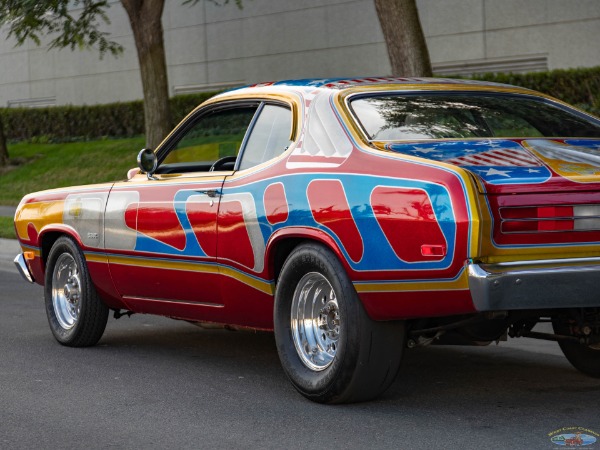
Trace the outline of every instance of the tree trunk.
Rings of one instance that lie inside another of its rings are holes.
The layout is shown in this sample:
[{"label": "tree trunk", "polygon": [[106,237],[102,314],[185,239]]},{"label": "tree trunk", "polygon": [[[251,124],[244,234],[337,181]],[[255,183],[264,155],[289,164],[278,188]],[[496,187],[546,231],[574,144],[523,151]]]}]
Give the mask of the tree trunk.
[{"label": "tree trunk", "polygon": [[136,45],[140,69],[143,90],[146,139],[146,146],[155,149],[169,132],[171,127],[168,83],[162,24],[161,20],[164,7],[164,0],[120,0],[128,14]]},{"label": "tree trunk", "polygon": [[417,77],[427,77],[433,75],[428,51],[421,25],[415,0],[374,0],[376,9],[384,36],[392,69],[392,76]]},{"label": "tree trunk", "polygon": [[0,167],[4,167],[8,165],[9,161],[9,157],[3,126],[3,122],[1,116],[0,119]]}]

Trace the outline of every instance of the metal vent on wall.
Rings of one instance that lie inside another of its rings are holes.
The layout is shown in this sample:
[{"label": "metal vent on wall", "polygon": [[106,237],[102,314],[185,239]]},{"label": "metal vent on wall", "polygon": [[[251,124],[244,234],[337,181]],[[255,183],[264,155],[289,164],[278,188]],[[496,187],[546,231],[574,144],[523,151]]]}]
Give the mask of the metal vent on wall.
[{"label": "metal vent on wall", "polygon": [[234,82],[205,84],[173,86],[173,95],[177,95],[197,93],[207,92],[221,90],[229,89],[242,86],[248,83],[242,81],[232,81]]},{"label": "metal vent on wall", "polygon": [[42,97],[44,98],[21,99],[9,100],[7,103],[7,107],[12,108],[39,108],[51,106],[56,106],[56,97]]},{"label": "metal vent on wall", "polygon": [[533,54],[508,57],[461,61],[438,63],[433,64],[433,72],[437,75],[470,75],[474,74],[503,72],[522,73],[544,71],[548,71],[548,61],[547,54]]}]

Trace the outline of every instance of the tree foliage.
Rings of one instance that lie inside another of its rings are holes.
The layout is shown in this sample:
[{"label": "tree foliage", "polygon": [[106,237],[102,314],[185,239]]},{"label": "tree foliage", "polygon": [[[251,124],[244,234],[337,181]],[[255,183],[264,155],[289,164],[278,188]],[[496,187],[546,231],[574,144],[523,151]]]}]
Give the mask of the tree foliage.
[{"label": "tree foliage", "polygon": [[107,0],[96,1],[90,0],[48,0],[44,1],[26,0],[0,0],[0,25],[8,26],[8,37],[14,37],[20,46],[29,39],[41,46],[43,36],[48,36],[50,40],[49,48],[68,48],[72,49],[97,48],[101,57],[108,53],[115,55],[122,53],[123,47],[119,44],[110,40],[107,32],[101,30],[102,26],[111,23],[105,11],[111,6]]},{"label": "tree foliage", "polygon": [[[9,37],[14,37],[19,45],[30,39],[40,46],[42,42],[42,37],[47,35],[50,40],[49,48],[97,48],[101,58],[107,53],[117,55],[123,52],[123,47],[116,42],[110,40],[110,35],[100,28],[110,23],[106,10],[111,6],[109,0],[46,0],[42,1],[26,0],[0,0],[0,26],[8,26]],[[170,130],[169,96],[162,24],[161,21],[165,0],[120,0],[128,15],[134,36],[140,69],[144,100],[144,112],[147,146],[152,148],[157,146]],[[243,0],[205,0],[218,5],[225,5],[232,1],[241,9]],[[183,4],[194,5],[204,0],[184,0]]]}]

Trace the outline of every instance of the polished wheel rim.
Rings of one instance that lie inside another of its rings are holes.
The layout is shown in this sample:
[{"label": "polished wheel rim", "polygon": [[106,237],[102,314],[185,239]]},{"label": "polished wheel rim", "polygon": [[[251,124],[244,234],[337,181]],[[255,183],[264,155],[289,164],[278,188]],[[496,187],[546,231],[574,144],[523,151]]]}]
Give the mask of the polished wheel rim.
[{"label": "polished wheel rim", "polygon": [[295,290],[291,308],[291,324],[294,343],[298,354],[305,365],[310,369],[317,371],[323,370],[331,365],[337,353],[340,330],[340,318],[339,307],[335,293],[331,285],[325,277],[319,273],[312,272],[303,276]]},{"label": "polished wheel rim", "polygon": [[62,328],[67,330],[73,328],[78,320],[81,308],[80,276],[77,264],[71,254],[63,253],[58,258],[55,265],[52,280],[52,301],[57,320]]}]

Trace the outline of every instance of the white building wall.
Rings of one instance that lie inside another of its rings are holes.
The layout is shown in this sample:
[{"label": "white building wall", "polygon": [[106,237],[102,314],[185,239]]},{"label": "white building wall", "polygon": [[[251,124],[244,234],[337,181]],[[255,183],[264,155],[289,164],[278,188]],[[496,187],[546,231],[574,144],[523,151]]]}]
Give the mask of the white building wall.
[{"label": "white building wall", "polygon": [[[385,45],[372,0],[245,0],[242,11],[232,3],[222,6],[202,1],[194,6],[182,5],[182,0],[167,0],[163,17],[171,94],[209,89],[214,87],[290,78],[377,75],[389,75],[390,68]],[[451,73],[498,70],[522,71],[600,65],[600,0],[418,0],[421,19],[435,70],[440,73]],[[101,61],[95,51],[76,51],[39,48],[31,43],[15,48],[13,40],[0,40],[0,105],[92,104],[139,99],[142,95],[135,48],[126,13],[118,1],[112,1],[109,13],[111,24],[105,28],[114,39],[125,47],[125,51],[118,59],[107,54]]]}]

